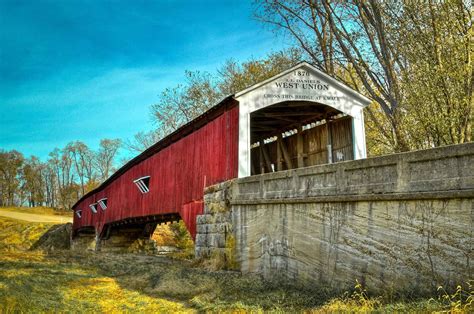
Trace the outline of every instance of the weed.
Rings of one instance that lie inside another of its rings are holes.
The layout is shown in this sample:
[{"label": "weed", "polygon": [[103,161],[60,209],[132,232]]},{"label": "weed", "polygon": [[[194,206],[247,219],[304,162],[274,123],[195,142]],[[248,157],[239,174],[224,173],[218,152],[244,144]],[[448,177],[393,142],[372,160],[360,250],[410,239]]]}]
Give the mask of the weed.
[{"label": "weed", "polygon": [[323,311],[352,312],[352,311],[367,312],[373,311],[381,307],[382,303],[380,297],[374,298],[369,298],[366,290],[357,279],[354,289],[351,295],[348,292],[344,293],[342,297],[336,298],[331,300],[321,308]]},{"label": "weed", "polygon": [[[465,283],[467,287],[462,287],[464,286],[458,284],[454,292],[450,293],[442,286],[439,286],[437,290],[441,293],[438,297],[438,302],[442,305],[445,310],[451,313],[460,313],[465,311],[474,310],[474,280],[469,280]],[[430,299],[430,301],[434,301],[434,299]]]}]

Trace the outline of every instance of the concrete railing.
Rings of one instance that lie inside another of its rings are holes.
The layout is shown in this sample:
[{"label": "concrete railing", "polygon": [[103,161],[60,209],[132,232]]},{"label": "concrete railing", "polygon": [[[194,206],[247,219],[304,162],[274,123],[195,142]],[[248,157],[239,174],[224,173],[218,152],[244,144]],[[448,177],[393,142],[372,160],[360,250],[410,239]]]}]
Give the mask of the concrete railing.
[{"label": "concrete railing", "polygon": [[426,150],[410,152],[365,159],[271,173],[238,179],[234,183],[232,197],[232,203],[243,203],[254,200],[266,200],[299,199],[303,201],[315,201],[311,198],[320,198],[328,196],[327,201],[353,200],[372,199],[379,199],[387,196],[409,198],[456,197],[462,195],[473,195],[474,185],[474,142],[465,144],[449,146]]}]

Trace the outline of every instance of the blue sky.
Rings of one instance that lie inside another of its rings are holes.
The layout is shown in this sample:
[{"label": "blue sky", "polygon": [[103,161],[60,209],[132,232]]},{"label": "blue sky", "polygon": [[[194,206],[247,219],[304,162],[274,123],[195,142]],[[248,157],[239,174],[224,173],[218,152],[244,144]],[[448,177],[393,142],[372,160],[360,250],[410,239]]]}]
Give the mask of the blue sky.
[{"label": "blue sky", "polygon": [[0,5],[0,149],[16,149],[27,156],[35,155],[46,161],[48,153],[56,147],[62,148],[70,141],[81,140],[95,150],[101,138],[130,138],[139,131],[146,131],[152,128],[149,111],[150,105],[157,102],[160,91],[184,81],[184,70],[213,71],[230,58],[240,61],[262,57],[268,53],[284,48],[284,43],[269,30],[253,18],[252,1],[237,0],[203,1],[194,0],[182,1],[58,1],[17,1],[1,0]]}]

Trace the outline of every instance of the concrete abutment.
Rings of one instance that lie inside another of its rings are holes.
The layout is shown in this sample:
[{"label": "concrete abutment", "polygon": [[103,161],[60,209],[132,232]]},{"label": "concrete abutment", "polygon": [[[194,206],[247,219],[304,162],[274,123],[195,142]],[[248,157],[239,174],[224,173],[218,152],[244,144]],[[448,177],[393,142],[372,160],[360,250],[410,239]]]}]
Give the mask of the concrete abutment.
[{"label": "concrete abutment", "polygon": [[311,285],[318,284],[339,290],[352,289],[357,280],[374,293],[390,290],[396,293],[422,293],[431,291],[439,285],[452,286],[474,278],[474,201],[474,143],[459,145],[291,170],[231,180],[205,189],[205,213],[197,218],[196,256],[200,258],[214,258],[218,255],[228,263],[227,268],[236,268],[245,273],[254,273],[273,281],[282,275],[290,281]]}]

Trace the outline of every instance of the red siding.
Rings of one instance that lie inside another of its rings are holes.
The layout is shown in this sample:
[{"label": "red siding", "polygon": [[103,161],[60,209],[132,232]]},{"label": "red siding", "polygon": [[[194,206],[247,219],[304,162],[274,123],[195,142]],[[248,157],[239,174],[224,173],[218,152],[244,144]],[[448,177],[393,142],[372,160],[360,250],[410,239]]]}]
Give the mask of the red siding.
[{"label": "red siding", "polygon": [[[75,210],[82,209],[82,219],[75,216],[73,226],[74,230],[88,226],[93,226],[97,232],[101,232],[104,225],[127,218],[163,214],[179,213],[193,237],[196,233],[196,215],[201,214],[203,210],[203,187],[237,177],[238,149],[238,106],[234,106],[203,126],[191,133],[159,151],[129,169],[111,182],[101,190],[90,195],[74,206]],[[145,194],[141,193],[133,182],[137,178],[150,175],[150,192]],[[108,199],[107,209],[103,211],[99,206],[97,214],[91,212],[89,205],[104,197]]]}]

